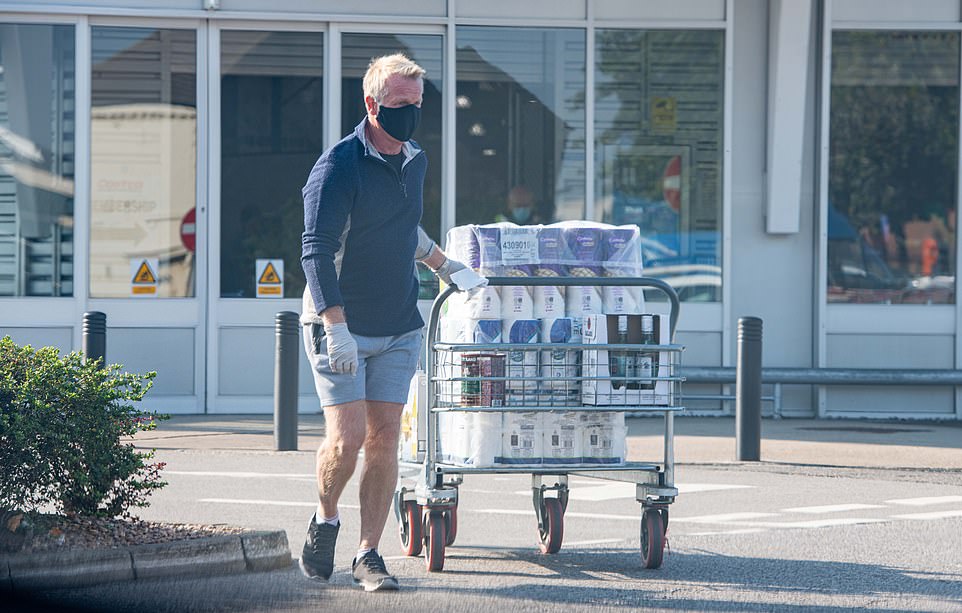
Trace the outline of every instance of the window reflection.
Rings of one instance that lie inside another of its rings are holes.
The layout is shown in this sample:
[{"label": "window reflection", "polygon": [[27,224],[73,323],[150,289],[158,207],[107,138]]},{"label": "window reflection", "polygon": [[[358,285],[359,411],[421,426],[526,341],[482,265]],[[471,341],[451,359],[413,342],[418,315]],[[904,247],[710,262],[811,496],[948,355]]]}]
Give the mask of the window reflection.
[{"label": "window reflection", "polygon": [[476,27],[457,28],[457,224],[509,221],[525,224],[584,218],[585,186],[584,161],[585,133],[584,95],[585,87],[585,31],[573,29],[543,29]]},{"label": "window reflection", "polygon": [[959,112],[959,34],[955,32],[859,32],[834,32],[831,101],[828,236],[828,298],[829,302],[870,303],[954,303],[955,297],[956,216]]},{"label": "window reflection", "polygon": [[[603,29],[596,31],[595,102],[595,203],[606,223],[639,225],[642,237],[642,254],[646,275],[666,279],[678,292],[681,300],[705,302],[721,300],[721,237],[724,83],[724,33],[719,31],[654,31]],[[651,299],[664,299],[660,292],[650,292]]]},{"label": "window reflection", "polygon": [[[195,296],[195,258],[192,241],[182,238],[182,226],[190,227],[189,216],[196,204],[196,35],[194,31],[107,27],[96,27],[92,29],[91,194],[90,294],[95,297],[127,297],[131,296],[186,297]],[[147,295],[133,281],[145,260],[152,269],[156,289]]]},{"label": "window reflection", "polygon": [[74,31],[72,26],[27,25],[0,24],[0,296],[71,296],[73,291],[74,123],[74,86],[75,82]]},{"label": "window reflection", "polygon": [[303,227],[303,204],[301,189],[313,165],[323,148],[322,132],[323,108],[323,41],[321,33],[295,32],[224,31],[221,35],[221,297],[255,297],[255,263],[258,258],[284,260],[284,297],[300,297],[306,281],[300,264],[301,234]]}]

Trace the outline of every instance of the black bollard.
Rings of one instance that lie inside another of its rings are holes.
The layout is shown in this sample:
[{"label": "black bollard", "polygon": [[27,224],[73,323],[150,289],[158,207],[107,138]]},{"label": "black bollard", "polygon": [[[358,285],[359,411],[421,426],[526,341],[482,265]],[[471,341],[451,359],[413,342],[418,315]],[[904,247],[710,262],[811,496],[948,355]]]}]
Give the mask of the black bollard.
[{"label": "black bollard", "polygon": [[99,368],[103,368],[105,364],[106,348],[106,316],[103,312],[95,311],[90,312],[84,312],[82,320],[82,351],[85,361],[100,360]]},{"label": "black bollard", "polygon": [[298,447],[297,435],[298,425],[298,418],[297,414],[299,358],[298,336],[300,331],[299,314],[288,311],[276,313],[275,320],[275,361],[274,384],[274,428],[275,450],[282,451],[296,451]]},{"label": "black bollard", "polygon": [[736,452],[738,461],[760,461],[761,413],[762,323],[762,319],[755,317],[743,317],[738,320],[738,335],[736,377]]}]

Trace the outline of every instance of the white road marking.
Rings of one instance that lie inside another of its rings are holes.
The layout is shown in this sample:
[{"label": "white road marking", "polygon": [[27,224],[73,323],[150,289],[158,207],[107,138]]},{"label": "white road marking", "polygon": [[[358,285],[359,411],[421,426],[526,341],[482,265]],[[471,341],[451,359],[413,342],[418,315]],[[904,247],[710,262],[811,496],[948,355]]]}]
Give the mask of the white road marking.
[{"label": "white road marking", "polygon": [[[199,502],[226,504],[238,504],[253,505],[276,506],[303,507],[307,507],[316,508],[317,502],[264,500],[256,499],[235,499],[213,498],[198,499]],[[359,509],[359,505],[350,505],[339,503],[338,508]]]},{"label": "white road marking", "polygon": [[691,533],[681,533],[681,536],[702,536],[725,535],[750,534],[766,532],[766,529],[762,528],[748,528],[746,529],[740,529],[721,531],[695,532]]},{"label": "white road marking", "polygon": [[180,475],[191,476],[214,477],[241,478],[317,478],[309,473],[271,473],[251,472],[237,471],[239,472],[225,471],[184,471],[170,470],[164,469],[161,474],[164,475]]},{"label": "white road marking", "polygon": [[953,495],[951,496],[925,497],[887,500],[886,503],[899,505],[912,506],[923,506],[962,502],[962,496]]},{"label": "white road marking", "polygon": [[894,515],[893,518],[911,520],[931,520],[955,517],[962,517],[962,510],[952,510],[948,511],[944,511],[912,514]]},{"label": "white road marking", "polygon": [[844,512],[856,510],[862,510],[878,508],[884,508],[884,505],[853,503],[850,504],[843,504],[818,506],[798,507],[782,509],[783,512],[792,513],[820,514],[827,513]]},{"label": "white road marking", "polygon": [[[634,499],[636,495],[636,484],[624,482],[612,482],[599,485],[597,481],[580,481],[573,482],[569,485],[587,485],[587,487],[572,487],[569,491],[569,499],[593,502],[598,502],[626,498]],[[681,495],[697,492],[717,491],[735,489],[752,488],[756,486],[748,485],[725,484],[680,483],[675,485]],[[531,490],[514,492],[519,495],[531,496]]]},{"label": "white road marking", "polygon": [[617,543],[624,542],[626,539],[611,538],[613,539],[602,539],[578,541],[564,541],[564,547],[572,547],[593,545]]},{"label": "white road marking", "polygon": [[[889,520],[882,518],[839,518],[837,519],[829,519],[789,522],[745,522],[746,525],[773,528],[818,528],[847,525],[854,525],[874,523],[883,523]],[[743,522],[730,522],[734,525],[739,524]]]},{"label": "white road marking", "polygon": [[[628,520],[638,522],[640,521],[640,513],[637,515],[621,515],[597,513],[565,512],[564,517],[569,518],[608,519],[619,520]],[[534,517],[534,510],[496,509],[473,509],[475,510],[466,509],[470,512],[490,514],[519,515],[524,515]]]},{"label": "white road marking", "polygon": [[758,519],[777,516],[777,513],[758,512],[737,512],[733,513],[687,517],[672,517],[669,523],[693,523],[722,524],[743,522],[749,520]]}]

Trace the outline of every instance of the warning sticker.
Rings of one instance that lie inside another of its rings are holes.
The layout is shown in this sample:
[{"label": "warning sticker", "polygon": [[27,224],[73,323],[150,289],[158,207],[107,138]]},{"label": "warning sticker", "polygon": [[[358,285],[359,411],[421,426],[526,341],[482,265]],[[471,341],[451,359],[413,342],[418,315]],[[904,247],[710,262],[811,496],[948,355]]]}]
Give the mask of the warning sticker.
[{"label": "warning sticker", "polygon": [[157,258],[136,258],[130,260],[131,270],[131,294],[135,296],[156,296],[157,293],[159,261]]},{"label": "warning sticker", "polygon": [[282,259],[257,259],[255,267],[256,297],[261,298],[282,298],[284,294],[283,287],[284,263]]}]

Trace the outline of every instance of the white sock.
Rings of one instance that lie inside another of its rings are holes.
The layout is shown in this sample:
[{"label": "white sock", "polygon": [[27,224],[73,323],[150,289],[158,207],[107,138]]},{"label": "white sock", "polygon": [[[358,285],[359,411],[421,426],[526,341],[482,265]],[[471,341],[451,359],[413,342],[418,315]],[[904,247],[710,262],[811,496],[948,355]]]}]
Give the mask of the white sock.
[{"label": "white sock", "polygon": [[329,518],[325,517],[325,514],[320,505],[318,505],[315,514],[315,523],[326,523],[335,526],[339,525],[339,512],[335,512],[334,516]]},{"label": "white sock", "polygon": [[356,555],[355,559],[360,560],[363,556],[372,551],[376,551],[376,548],[359,548]]}]

